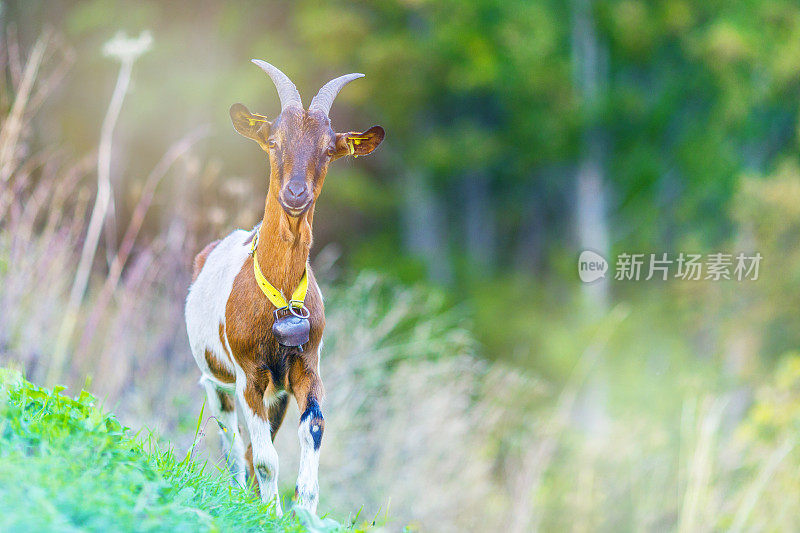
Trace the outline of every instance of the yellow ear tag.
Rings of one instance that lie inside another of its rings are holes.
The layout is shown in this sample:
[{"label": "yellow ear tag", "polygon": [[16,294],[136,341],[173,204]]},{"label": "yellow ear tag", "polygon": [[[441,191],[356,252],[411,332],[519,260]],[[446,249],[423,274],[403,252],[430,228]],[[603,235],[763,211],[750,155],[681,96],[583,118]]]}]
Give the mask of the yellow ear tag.
[{"label": "yellow ear tag", "polygon": [[347,142],[349,153],[356,158],[359,156],[355,152],[355,145],[360,145],[362,141],[368,139],[368,137],[357,137],[353,136],[347,138]]},{"label": "yellow ear tag", "polygon": [[248,120],[249,124],[249,126],[251,126],[255,125],[255,120],[253,118],[249,118]]}]

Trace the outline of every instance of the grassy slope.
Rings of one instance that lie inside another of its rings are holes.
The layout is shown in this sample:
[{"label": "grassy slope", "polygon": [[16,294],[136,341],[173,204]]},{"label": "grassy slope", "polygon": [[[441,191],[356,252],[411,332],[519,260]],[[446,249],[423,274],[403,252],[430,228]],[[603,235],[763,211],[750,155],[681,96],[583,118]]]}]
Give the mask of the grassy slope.
[{"label": "grassy slope", "polygon": [[302,513],[303,523],[289,512],[281,520],[246,491],[230,487],[227,476],[215,468],[176,458],[172,452],[159,449],[151,440],[136,439],[111,415],[101,412],[91,395],[84,392],[74,399],[32,385],[15,372],[0,369],[0,531],[281,531],[337,531],[343,528],[330,519],[315,519]]}]

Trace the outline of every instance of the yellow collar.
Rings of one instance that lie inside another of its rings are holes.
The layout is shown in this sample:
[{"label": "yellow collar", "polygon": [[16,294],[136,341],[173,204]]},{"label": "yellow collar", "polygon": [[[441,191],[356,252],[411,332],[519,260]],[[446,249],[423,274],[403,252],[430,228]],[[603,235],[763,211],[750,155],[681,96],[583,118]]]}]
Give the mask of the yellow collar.
[{"label": "yellow collar", "polygon": [[273,286],[264,276],[259,266],[256,252],[258,241],[258,228],[251,244],[251,253],[253,257],[253,268],[255,278],[259,286],[262,291],[277,309],[281,309],[288,308],[290,305],[295,308],[303,308],[308,286],[307,268],[304,272],[298,286],[292,294],[291,298],[288,302],[282,292]]}]

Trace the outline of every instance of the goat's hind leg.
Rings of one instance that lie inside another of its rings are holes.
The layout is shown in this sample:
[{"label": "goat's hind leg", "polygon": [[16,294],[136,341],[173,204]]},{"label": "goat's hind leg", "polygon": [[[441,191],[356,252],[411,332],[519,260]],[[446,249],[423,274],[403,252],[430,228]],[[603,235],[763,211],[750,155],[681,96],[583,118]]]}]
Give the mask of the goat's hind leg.
[{"label": "goat's hind leg", "polygon": [[207,397],[207,404],[211,413],[216,419],[219,426],[220,436],[225,450],[228,467],[232,475],[232,481],[240,487],[245,487],[245,475],[246,471],[244,442],[240,433],[234,398],[232,394],[222,389],[208,378],[203,377],[201,381],[206,391]]}]

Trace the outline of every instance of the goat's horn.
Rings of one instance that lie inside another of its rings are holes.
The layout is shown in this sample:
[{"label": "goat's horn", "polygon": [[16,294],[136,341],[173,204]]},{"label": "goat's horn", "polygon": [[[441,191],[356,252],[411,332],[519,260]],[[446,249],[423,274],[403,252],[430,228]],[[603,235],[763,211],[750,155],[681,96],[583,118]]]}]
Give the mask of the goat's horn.
[{"label": "goat's horn", "polygon": [[269,75],[276,87],[281,105],[281,112],[288,106],[296,105],[302,108],[302,103],[300,95],[294,83],[280,70],[271,64],[259,59],[252,59],[251,61],[262,69]]},{"label": "goat's horn", "polygon": [[309,108],[309,112],[313,109],[323,111],[327,117],[334,100],[340,91],[345,85],[354,80],[365,76],[360,73],[353,73],[338,77],[330,81],[323,86],[312,100]]}]

